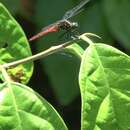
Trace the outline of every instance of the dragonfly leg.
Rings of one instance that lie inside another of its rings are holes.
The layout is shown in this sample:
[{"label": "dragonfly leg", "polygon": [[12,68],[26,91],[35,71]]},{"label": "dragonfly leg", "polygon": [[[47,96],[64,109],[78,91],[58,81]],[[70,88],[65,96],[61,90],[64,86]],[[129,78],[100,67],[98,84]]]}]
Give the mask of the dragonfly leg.
[{"label": "dragonfly leg", "polygon": [[68,40],[69,39],[74,39],[78,37],[79,35],[79,31],[78,33],[77,28],[72,28],[74,29],[69,29],[64,32],[64,33],[59,36],[59,39],[63,38]]},{"label": "dragonfly leg", "polygon": [[73,39],[77,38],[80,34],[78,30],[77,29],[76,27],[74,30],[73,28],[70,32],[70,35],[72,39]]}]

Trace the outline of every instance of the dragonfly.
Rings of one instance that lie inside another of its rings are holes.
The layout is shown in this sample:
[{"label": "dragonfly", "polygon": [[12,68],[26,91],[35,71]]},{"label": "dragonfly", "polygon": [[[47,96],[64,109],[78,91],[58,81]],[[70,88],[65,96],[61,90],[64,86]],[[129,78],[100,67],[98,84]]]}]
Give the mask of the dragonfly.
[{"label": "dragonfly", "polygon": [[76,15],[82,11],[83,11],[84,8],[83,7],[91,0],[84,0],[82,1],[77,5],[70,10],[67,11],[64,15],[61,20],[56,21],[56,22],[45,27],[41,30],[42,31],[33,36],[29,39],[30,42],[35,40],[43,36],[49,34],[47,33],[58,32],[61,30],[64,30],[68,32],[71,32],[72,34],[73,30],[76,30],[74,29],[78,28],[78,23],[76,22],[71,22],[69,19]]}]

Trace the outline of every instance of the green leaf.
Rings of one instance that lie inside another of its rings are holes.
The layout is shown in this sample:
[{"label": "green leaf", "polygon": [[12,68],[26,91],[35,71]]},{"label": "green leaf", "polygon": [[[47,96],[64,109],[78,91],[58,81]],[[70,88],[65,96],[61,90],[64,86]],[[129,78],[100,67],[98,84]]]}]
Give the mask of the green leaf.
[{"label": "green leaf", "polygon": [[130,9],[129,4],[130,6],[130,1],[128,0],[119,0],[121,1],[115,0],[104,0],[103,3],[104,13],[106,17],[108,24],[110,28],[111,33],[113,34],[117,41],[119,41],[127,50],[130,49],[130,43],[129,45],[130,39],[130,31],[129,27],[130,19],[130,14],[129,16]]},{"label": "green leaf", "polygon": [[24,85],[17,83],[10,83],[4,82],[6,83],[0,84],[0,129],[3,130],[67,130],[67,128],[61,118],[51,105],[44,99],[36,93],[31,89]]},{"label": "green leaf", "polygon": [[82,115],[81,124],[82,130],[129,130],[130,128],[130,104],[129,106],[130,100],[130,93],[129,95],[130,87],[130,57],[122,52],[110,46],[103,44],[91,44],[86,50],[83,56],[80,70],[79,79],[80,86],[82,99]]},{"label": "green leaf", "polygon": [[68,53],[68,52],[80,58],[81,59],[84,52],[83,47],[82,49],[80,45],[79,47],[79,45],[75,43],[76,44],[73,44],[65,48],[64,50]]},{"label": "green leaf", "polygon": [[[31,51],[28,42],[24,33],[20,26],[10,14],[4,6],[0,3],[0,64],[2,64],[18,60],[26,57],[31,56]],[[9,69],[8,68],[8,73],[9,73],[12,80],[23,83],[27,83],[29,80],[32,74],[33,69],[33,65],[30,61],[30,63],[28,63],[16,66],[17,67],[13,67]]]}]

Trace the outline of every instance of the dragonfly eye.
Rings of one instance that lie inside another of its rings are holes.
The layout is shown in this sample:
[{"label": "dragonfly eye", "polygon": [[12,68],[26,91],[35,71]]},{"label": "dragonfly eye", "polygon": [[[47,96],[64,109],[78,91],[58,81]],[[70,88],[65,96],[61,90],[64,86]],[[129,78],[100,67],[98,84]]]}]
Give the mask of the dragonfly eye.
[{"label": "dragonfly eye", "polygon": [[72,25],[74,27],[78,27],[78,23],[77,22],[73,22]]}]

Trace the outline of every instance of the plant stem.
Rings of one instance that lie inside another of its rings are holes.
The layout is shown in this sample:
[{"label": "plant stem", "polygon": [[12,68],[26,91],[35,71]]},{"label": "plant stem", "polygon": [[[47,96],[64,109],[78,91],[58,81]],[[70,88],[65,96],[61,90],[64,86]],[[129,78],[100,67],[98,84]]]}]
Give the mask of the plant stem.
[{"label": "plant stem", "polygon": [[57,52],[60,51],[66,47],[74,43],[75,42],[79,41],[81,39],[79,38],[75,38],[75,39],[64,43],[60,45],[50,47],[50,48],[44,51],[29,57],[19,60],[9,63],[6,63],[2,65],[2,67],[7,68],[16,66],[20,64],[24,64],[25,63],[34,61],[40,59],[49,55]]},{"label": "plant stem", "polygon": [[11,80],[6,70],[6,68],[4,68],[1,64],[0,67],[0,73],[1,71],[5,82],[6,80],[9,86],[10,84]]}]

